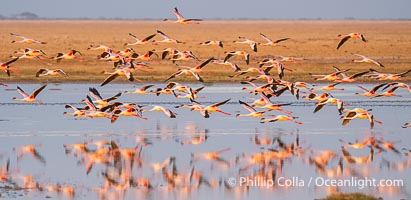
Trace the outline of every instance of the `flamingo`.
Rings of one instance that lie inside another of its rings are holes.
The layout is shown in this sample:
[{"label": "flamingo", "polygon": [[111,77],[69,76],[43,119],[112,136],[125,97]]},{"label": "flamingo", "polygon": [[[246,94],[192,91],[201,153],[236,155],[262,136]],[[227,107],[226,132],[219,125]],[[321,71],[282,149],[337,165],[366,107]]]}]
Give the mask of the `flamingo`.
[{"label": "flamingo", "polygon": [[186,85],[182,85],[181,83],[175,82],[169,82],[166,87],[167,88],[174,90],[180,91],[185,92],[183,91],[188,91],[190,90],[190,86]]},{"label": "flamingo", "polygon": [[111,97],[107,98],[103,98],[96,88],[89,87],[89,94],[96,100],[92,102],[101,106],[99,107],[103,107],[109,105],[109,102],[115,100],[121,96],[121,92],[120,92],[116,94]]},{"label": "flamingo", "polygon": [[172,87],[174,86],[170,86],[168,85],[164,88],[157,88],[153,90],[150,90],[150,93],[155,93],[158,97],[161,94],[167,94],[169,95],[173,94],[173,91]]},{"label": "flamingo", "polygon": [[226,57],[224,58],[224,62],[225,62],[233,56],[235,55],[242,56],[243,56],[245,60],[247,65],[249,64],[250,56],[250,54],[244,51],[233,51],[229,52],[226,52]]},{"label": "flamingo", "polygon": [[274,83],[275,81],[274,77],[270,76],[272,75],[265,74],[262,74],[258,75],[254,77],[248,76],[246,77],[247,81],[252,82],[256,80],[260,80],[259,79],[266,81],[268,83]]},{"label": "flamingo", "polygon": [[411,86],[405,83],[399,82],[390,82],[392,83],[388,83],[383,89],[384,90],[389,87],[392,86],[396,86],[402,88],[406,88],[411,94]]},{"label": "flamingo", "polygon": [[166,82],[171,79],[181,75],[185,74],[189,75],[190,74],[194,76],[198,81],[203,82],[203,80],[198,73],[202,71],[201,69],[211,61],[215,59],[213,58],[209,58],[209,59],[205,61],[199,65],[192,67],[180,66],[180,70],[179,68],[178,71],[174,73],[163,82]]},{"label": "flamingo", "polygon": [[378,124],[382,124],[382,122],[375,119],[374,120],[374,116],[366,110],[362,108],[353,108],[355,109],[347,110],[345,116],[340,117],[343,119],[342,125],[344,126],[348,124],[351,120],[356,118],[361,119],[368,119],[371,128],[375,127],[374,126],[374,122],[377,122]]},{"label": "flamingo", "polygon": [[267,111],[258,111],[248,104],[240,100],[239,101],[240,105],[244,108],[250,112],[246,114],[236,114],[236,117],[248,116],[253,117],[270,116],[273,116],[271,115],[267,115],[263,114]]},{"label": "flamingo", "polygon": [[48,85],[44,85],[34,90],[30,95],[26,93],[18,86],[17,87],[17,91],[24,97],[22,98],[13,97],[12,99],[15,100],[26,102],[39,102],[37,103],[42,104],[43,102],[39,100],[36,99],[36,96]]},{"label": "flamingo", "polygon": [[411,127],[411,123],[408,122],[406,123],[402,126],[402,128],[406,128]]},{"label": "flamingo", "polygon": [[368,90],[361,86],[357,86],[364,92],[362,93],[354,93],[358,96],[360,96],[375,97],[379,95],[380,94],[376,94],[376,91],[383,86],[387,85],[387,83],[381,83],[383,84],[379,84],[375,86],[369,90]]},{"label": "flamingo", "polygon": [[272,58],[267,58],[263,60],[259,62],[258,63],[260,68],[264,66],[266,64],[275,65],[279,65],[282,63],[276,59]]},{"label": "flamingo", "polygon": [[337,98],[332,97],[322,101],[316,103],[316,106],[313,112],[315,113],[322,109],[327,103],[330,104],[336,104],[337,106],[338,111],[341,116],[343,109],[344,111],[343,105],[343,101],[341,99],[337,99]]},{"label": "flamingo", "polygon": [[237,71],[237,74],[236,75],[228,76],[231,78],[242,75],[247,74],[245,73],[255,72],[261,75],[269,75],[269,71],[274,67],[268,67],[264,69],[260,68],[252,67],[250,67],[245,70],[243,70]]},{"label": "flamingo", "polygon": [[241,70],[238,66],[237,64],[227,61],[219,60],[214,60],[211,62],[217,64],[222,65],[229,66],[234,69],[234,72],[237,72]]},{"label": "flamingo", "polygon": [[91,45],[86,49],[89,50],[95,51],[97,50],[101,50],[105,52],[113,52],[113,49],[105,45],[99,44],[97,45]]},{"label": "flamingo", "polygon": [[348,34],[344,36],[343,36],[340,34],[339,33],[338,37],[342,37],[340,41],[337,46],[337,50],[346,42],[351,38],[356,38],[360,39],[364,42],[368,42],[368,41],[364,36],[363,34],[357,33],[350,33]]},{"label": "flamingo", "polygon": [[134,49],[130,47],[120,51],[117,51],[117,54],[124,57],[131,57],[133,58],[138,56],[138,55],[134,50]]},{"label": "flamingo", "polygon": [[298,117],[283,115],[278,115],[272,118],[261,118],[261,119],[260,123],[264,123],[280,121],[289,121],[293,122],[297,124],[301,124],[303,123],[295,120]]},{"label": "flamingo", "polygon": [[189,91],[189,93],[184,95],[178,94],[174,92],[174,89],[173,92],[174,96],[177,98],[186,98],[190,99],[205,98],[204,96],[198,96],[197,93],[201,91],[201,90],[205,88],[203,87],[199,87],[201,88],[198,88],[194,90],[190,88],[188,89]]},{"label": "flamingo", "polygon": [[0,64],[0,70],[4,70],[8,76],[9,78],[10,76],[10,67],[9,65],[14,62],[18,60],[19,58],[20,57],[15,57],[17,58],[14,58],[8,61],[3,63],[1,61]]},{"label": "flamingo", "polygon": [[357,54],[353,54],[360,57],[363,59],[357,60],[353,59],[352,62],[361,63],[372,63],[380,67],[384,67],[384,65],[379,62],[364,55]]},{"label": "flamingo", "polygon": [[162,50],[162,54],[161,59],[163,60],[167,58],[167,56],[172,57],[170,58],[174,57],[174,55],[178,54],[180,51],[174,48],[168,47],[170,48],[166,48]]},{"label": "flamingo", "polygon": [[321,78],[316,78],[313,80],[321,80],[334,81],[338,79],[338,75],[345,72],[349,71],[351,69],[348,69],[344,70],[336,70],[336,72],[329,74],[317,75],[309,73],[309,75],[313,76],[314,77],[319,77]]},{"label": "flamingo", "polygon": [[[262,108],[264,108],[270,110],[277,110],[290,115],[290,114],[294,113],[292,111],[288,111],[283,109],[282,106],[287,106],[292,104],[290,103],[276,104],[272,103],[268,96],[263,93],[260,93],[261,98],[263,102],[261,104],[263,105],[253,105],[253,107]],[[255,101],[254,103],[256,103]]]},{"label": "flamingo", "polygon": [[147,89],[154,86],[155,85],[146,85],[144,86],[143,86],[140,88],[135,89],[135,91],[126,91],[123,93],[128,94],[145,94],[147,93]]},{"label": "flamingo", "polygon": [[218,46],[222,48],[223,48],[223,44],[222,41],[218,40],[208,40],[199,44],[202,45],[207,45]]},{"label": "flamingo", "polygon": [[140,118],[144,120],[148,120],[148,118],[142,117],[142,115],[134,108],[129,108],[127,109],[122,111],[118,113],[113,114],[110,119],[111,119],[111,123],[114,123],[120,115],[121,116],[132,116]]},{"label": "flamingo", "polygon": [[52,70],[45,68],[40,68],[36,73],[36,77],[46,76],[50,75],[53,76],[58,75],[62,75],[68,77],[70,76],[61,69],[52,69]]},{"label": "flamingo", "polygon": [[394,93],[395,90],[399,88],[399,86],[395,86],[393,87],[387,91],[384,92],[380,94],[378,94],[374,97],[381,97],[385,96],[383,97],[397,96],[401,97],[401,96]]},{"label": "flamingo", "polygon": [[34,39],[19,35],[14,33],[10,33],[10,35],[23,39],[18,41],[13,40],[11,43],[25,43],[30,44],[34,43],[41,44],[47,44],[47,42],[45,42],[38,40]]},{"label": "flamingo", "polygon": [[182,104],[174,107],[177,108],[187,108],[191,109],[191,111],[195,110],[199,111],[201,115],[205,118],[209,118],[209,112],[204,108],[207,107],[197,102],[192,99],[189,100],[193,103],[191,104]]},{"label": "flamingo", "polygon": [[[40,49],[36,49],[26,48],[24,49],[20,49],[20,53],[21,51],[22,55],[17,57],[22,58],[30,58],[28,59],[38,58],[42,57],[50,59],[49,58],[44,51]],[[18,53],[19,51],[15,51],[15,53]]]},{"label": "flamingo", "polygon": [[234,43],[244,44],[248,44],[253,51],[256,52],[257,52],[257,42],[254,41],[249,39],[242,36],[237,37],[242,41],[234,41]]},{"label": "flamingo", "polygon": [[330,97],[329,93],[323,92],[322,94],[318,94],[311,92],[310,93],[308,96],[304,96],[303,99],[311,100],[320,101],[318,102],[325,100],[329,99],[328,98],[329,95]]},{"label": "flamingo", "polygon": [[192,23],[197,24],[201,23],[198,21],[202,21],[202,19],[188,18],[184,18],[180,12],[178,10],[176,6],[173,10],[174,15],[177,17],[177,20],[173,21],[169,19],[165,19],[162,21],[171,21],[178,24],[187,24]]},{"label": "flamingo", "polygon": [[132,55],[134,56],[132,56],[133,58],[131,59],[136,60],[143,60],[145,61],[152,60],[151,57],[154,53],[157,57],[158,55],[153,52],[155,52],[154,48],[153,50],[148,51],[144,54],[140,55],[136,53]]},{"label": "flamingo", "polygon": [[242,81],[241,84],[248,84],[252,86],[253,86],[254,89],[242,88],[242,90],[245,90],[250,92],[251,93],[256,94],[261,93],[265,93],[269,94],[274,92],[273,86],[274,87],[273,83],[269,83],[259,86],[254,83],[253,83],[249,81]]},{"label": "flamingo", "polygon": [[[349,76],[343,72],[339,74],[343,77],[342,78],[338,78],[335,80],[333,81],[336,82],[351,83],[356,81],[355,78],[360,77],[370,72],[368,71],[363,71],[365,72],[361,72],[353,74]],[[337,71],[341,71],[338,67],[334,66],[332,67]]]},{"label": "flamingo", "polygon": [[128,68],[120,68],[122,69],[118,69],[112,73],[106,73],[105,71],[105,74],[109,74],[109,76],[102,82],[100,86],[103,86],[109,83],[115,79],[120,76],[125,76],[130,82],[134,82],[132,81],[136,80],[140,82],[142,81],[134,78],[132,73],[131,72]]},{"label": "flamingo", "polygon": [[153,107],[153,108],[149,110],[142,110],[142,112],[146,112],[157,111],[162,112],[167,116],[170,118],[176,118],[176,113],[175,113],[168,109],[161,106],[156,105],[154,106]]},{"label": "flamingo", "polygon": [[304,88],[308,90],[308,91],[312,91],[312,88],[309,88],[310,85],[311,87],[315,86],[306,82],[296,82],[294,83],[295,85],[293,86],[297,87]]},{"label": "flamingo", "polygon": [[70,50],[66,53],[61,53],[63,52],[58,53],[56,57],[53,58],[57,60],[57,62],[59,62],[63,59],[73,59],[86,60],[83,58],[78,57],[74,54],[78,54],[82,56],[82,53],[76,50]]},{"label": "flamingo", "polygon": [[73,113],[65,112],[62,114],[69,115],[73,115],[75,117],[79,117],[86,116],[86,110],[82,108],[78,108],[70,104],[66,104],[65,107],[66,109],[69,108],[73,109]]},{"label": "flamingo", "polygon": [[279,45],[279,43],[290,39],[291,38],[282,38],[275,41],[272,40],[262,33],[260,33],[260,36],[267,41],[266,43],[262,43],[261,45],[266,46],[280,46],[287,47],[283,45]]},{"label": "flamingo", "polygon": [[174,64],[176,60],[177,61],[187,61],[193,59],[197,60],[198,61],[200,60],[194,55],[192,51],[184,50],[182,51],[176,51],[173,55],[171,59]]},{"label": "flamingo", "polygon": [[305,58],[300,58],[288,56],[284,56],[280,55],[277,57],[281,58],[277,61],[282,62],[290,62],[297,63],[297,61],[305,60],[303,59]]},{"label": "flamingo", "polygon": [[204,110],[208,111],[208,113],[217,112],[219,112],[226,115],[230,115],[232,114],[223,111],[217,106],[219,106],[223,105],[230,101],[232,99],[227,99],[227,100],[220,102],[209,105],[204,107]]},{"label": "flamingo", "polygon": [[371,74],[367,75],[364,76],[369,77],[376,79],[377,80],[394,80],[392,81],[398,80],[403,77],[407,74],[411,72],[411,69],[400,73],[394,74],[386,73],[382,73],[374,69],[370,68]]},{"label": "flamingo", "polygon": [[118,53],[116,52],[103,52],[102,54],[98,56],[98,59],[110,62],[116,62],[124,60],[124,57]]},{"label": "flamingo", "polygon": [[157,30],[157,33],[164,39],[160,41],[153,40],[154,45],[155,44],[160,43],[184,43],[182,42],[181,41],[170,38],[170,37],[161,31],[159,30]]},{"label": "flamingo", "polygon": [[124,46],[139,45],[145,44],[149,43],[149,39],[150,40],[157,34],[155,33],[150,35],[142,39],[137,38],[137,36],[131,33],[129,33],[129,36],[133,38],[136,41],[133,43],[125,43]]},{"label": "flamingo", "polygon": [[344,88],[335,88],[336,85],[340,84],[340,82],[336,82],[338,83],[333,83],[329,85],[328,85],[321,87],[311,89],[313,90],[329,90],[327,91],[334,90],[344,90]]},{"label": "flamingo", "polygon": [[88,109],[85,116],[92,118],[96,118],[103,117],[110,118],[113,114],[117,114],[122,111],[120,110],[115,110],[112,112],[106,109],[110,108],[110,106],[108,106],[98,109],[97,108],[90,97],[90,96],[87,95],[86,98],[81,102],[83,102],[88,106],[89,110]]}]

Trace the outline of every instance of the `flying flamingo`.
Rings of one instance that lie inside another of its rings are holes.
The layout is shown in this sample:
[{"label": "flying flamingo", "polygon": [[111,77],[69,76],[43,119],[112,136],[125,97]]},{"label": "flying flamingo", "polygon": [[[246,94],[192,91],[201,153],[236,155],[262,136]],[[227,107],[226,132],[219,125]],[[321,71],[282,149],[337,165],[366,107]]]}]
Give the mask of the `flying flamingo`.
[{"label": "flying flamingo", "polygon": [[177,20],[174,21],[169,19],[165,19],[162,21],[170,21],[174,23],[181,24],[188,24],[192,23],[197,24],[201,23],[198,21],[202,21],[202,19],[188,18],[184,18],[182,14],[178,11],[177,7],[176,6],[173,10],[174,15],[177,17]]},{"label": "flying flamingo", "polygon": [[10,43],[24,43],[31,44],[35,43],[40,44],[47,44],[47,42],[45,42],[38,40],[34,39],[19,35],[14,33],[10,33],[10,35],[20,38],[22,38],[22,40],[16,41],[14,40]]},{"label": "flying flamingo", "polygon": [[39,102],[37,103],[42,104],[43,102],[34,98],[48,85],[44,85],[39,88],[38,88],[31,93],[30,95],[26,93],[18,86],[17,87],[17,91],[24,97],[22,98],[13,97],[13,100],[16,100],[26,102]]},{"label": "flying flamingo", "polygon": [[338,37],[342,37],[340,41],[337,46],[337,50],[346,42],[351,38],[356,38],[360,39],[364,42],[368,42],[368,41],[364,36],[363,34],[357,33],[350,33],[344,36],[340,34],[339,33]]}]

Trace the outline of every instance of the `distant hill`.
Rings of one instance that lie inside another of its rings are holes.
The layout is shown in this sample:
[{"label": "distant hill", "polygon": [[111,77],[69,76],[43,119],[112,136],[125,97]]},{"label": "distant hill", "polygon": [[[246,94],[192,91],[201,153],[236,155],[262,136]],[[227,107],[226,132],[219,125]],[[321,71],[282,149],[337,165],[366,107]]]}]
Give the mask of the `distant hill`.
[{"label": "distant hill", "polygon": [[13,14],[12,16],[8,16],[0,15],[0,19],[37,19],[41,18],[36,14],[31,12],[24,12],[17,14]]},{"label": "distant hill", "polygon": [[37,19],[40,17],[36,14],[31,12],[22,12],[22,13],[14,15],[13,16],[12,18],[19,19]]}]

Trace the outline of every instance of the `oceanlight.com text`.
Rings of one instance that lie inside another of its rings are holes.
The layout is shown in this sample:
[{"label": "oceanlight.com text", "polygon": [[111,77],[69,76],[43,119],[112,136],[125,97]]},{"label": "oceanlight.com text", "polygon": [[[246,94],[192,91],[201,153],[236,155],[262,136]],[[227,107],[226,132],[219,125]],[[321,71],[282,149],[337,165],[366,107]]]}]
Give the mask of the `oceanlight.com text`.
[{"label": "oceanlight.com text", "polygon": [[305,179],[298,177],[279,177],[275,180],[262,177],[231,177],[226,180],[228,185],[232,187],[237,186],[260,187],[270,188],[273,187],[308,187],[312,186],[321,187],[354,187],[359,189],[363,189],[369,187],[401,187],[405,185],[403,179],[379,179],[367,177],[358,177],[336,178],[314,177],[310,177]]}]

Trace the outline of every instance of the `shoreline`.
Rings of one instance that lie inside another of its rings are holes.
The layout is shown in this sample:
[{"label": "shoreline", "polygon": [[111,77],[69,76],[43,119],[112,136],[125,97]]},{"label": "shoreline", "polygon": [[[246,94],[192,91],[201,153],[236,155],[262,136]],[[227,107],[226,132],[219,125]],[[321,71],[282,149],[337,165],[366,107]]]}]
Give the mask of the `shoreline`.
[{"label": "shoreline", "polygon": [[[376,19],[368,18],[299,18],[295,19],[287,18],[226,18],[228,19],[222,18],[203,18],[202,22],[213,21],[374,21],[372,22],[381,21],[411,21],[411,19],[403,18],[374,18]],[[43,18],[29,19],[7,18],[0,18],[0,21],[8,21],[6,20],[13,21],[147,21],[152,22],[157,21],[163,23],[163,18]]]},{"label": "shoreline", "polygon": [[[187,81],[183,81],[179,80],[175,81],[172,80],[167,82],[159,81],[148,81],[140,83],[139,82],[117,81],[109,83],[115,85],[129,85],[127,84],[138,86],[146,85],[151,84],[162,84],[167,85],[168,82],[177,82],[183,84],[188,84],[205,85],[203,86],[219,84],[228,85],[241,85],[240,81],[221,81],[205,82]],[[45,81],[34,81],[22,80],[20,81],[12,81],[10,82],[0,81],[0,83],[4,83],[8,85],[11,84],[40,84],[38,83],[47,84],[99,84],[103,81]],[[339,83],[342,84],[352,85],[357,84],[372,84],[386,82],[403,82],[411,85],[411,80],[389,81],[381,81],[375,80],[367,81],[361,80],[355,82]],[[301,80],[301,82],[305,82],[309,84],[329,84],[336,83],[338,82],[320,81],[307,81]],[[261,81],[254,81],[258,85],[266,83]]]}]

